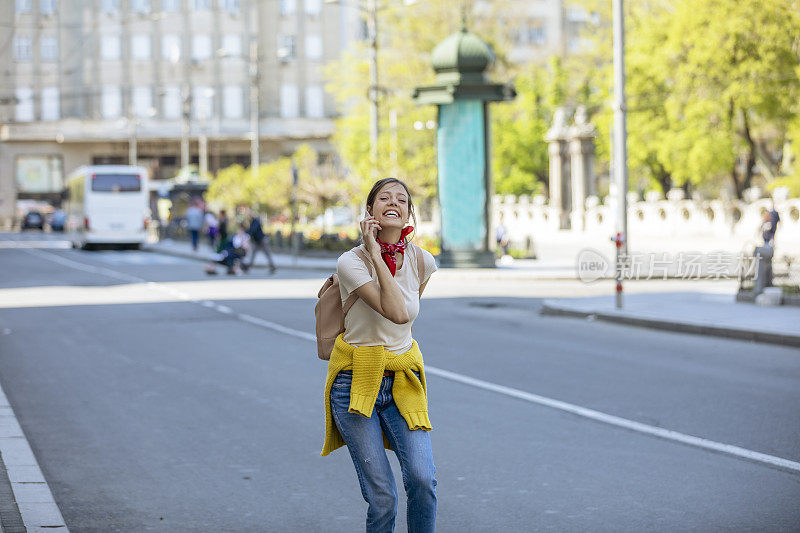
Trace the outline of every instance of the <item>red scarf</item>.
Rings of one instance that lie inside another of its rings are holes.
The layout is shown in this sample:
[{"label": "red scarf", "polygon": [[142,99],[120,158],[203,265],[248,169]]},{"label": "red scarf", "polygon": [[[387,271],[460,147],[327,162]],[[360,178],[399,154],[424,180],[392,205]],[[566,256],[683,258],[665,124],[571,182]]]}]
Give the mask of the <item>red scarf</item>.
[{"label": "red scarf", "polygon": [[415,229],[411,226],[407,226],[401,231],[401,235],[398,243],[394,244],[389,244],[382,242],[376,235],[376,240],[380,247],[382,257],[391,272],[392,276],[394,276],[397,268],[395,253],[398,252],[404,255],[407,242],[405,237]]}]

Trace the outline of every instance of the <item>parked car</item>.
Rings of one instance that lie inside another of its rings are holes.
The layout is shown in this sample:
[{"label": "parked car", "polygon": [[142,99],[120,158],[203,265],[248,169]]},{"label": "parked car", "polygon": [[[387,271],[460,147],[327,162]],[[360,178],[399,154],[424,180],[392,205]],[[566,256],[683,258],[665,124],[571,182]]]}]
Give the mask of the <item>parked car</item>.
[{"label": "parked car", "polygon": [[40,212],[36,211],[28,211],[23,218],[21,226],[21,230],[31,229],[36,228],[34,229],[44,230],[44,216]]},{"label": "parked car", "polygon": [[49,221],[49,224],[53,232],[63,232],[65,225],[67,216],[65,211],[61,209],[56,209],[52,214]]}]

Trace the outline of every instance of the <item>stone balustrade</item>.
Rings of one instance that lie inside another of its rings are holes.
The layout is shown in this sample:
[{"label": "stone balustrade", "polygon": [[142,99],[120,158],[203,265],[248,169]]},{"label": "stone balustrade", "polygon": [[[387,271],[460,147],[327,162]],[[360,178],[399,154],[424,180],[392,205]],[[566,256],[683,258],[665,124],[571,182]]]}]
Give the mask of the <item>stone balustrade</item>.
[{"label": "stone balustrade", "polygon": [[[769,210],[773,200],[767,198],[758,198],[751,201],[712,199],[686,199],[682,190],[672,190],[665,199],[659,192],[648,192],[643,200],[634,193],[629,193],[628,214],[629,234],[643,238],[679,240],[683,238],[706,238],[711,242],[716,238],[734,239],[757,242],[764,211]],[[493,203],[493,231],[502,220],[512,241],[519,244],[565,234],[581,234],[606,238],[614,233],[615,210],[613,198],[605,197],[602,201],[596,196],[587,197],[582,210],[572,210],[570,217],[580,216],[582,224],[573,221],[570,229],[562,229],[561,209],[550,206],[544,196],[494,196]],[[800,251],[800,199],[787,197],[776,192],[774,205],[781,219],[775,244]]]}]

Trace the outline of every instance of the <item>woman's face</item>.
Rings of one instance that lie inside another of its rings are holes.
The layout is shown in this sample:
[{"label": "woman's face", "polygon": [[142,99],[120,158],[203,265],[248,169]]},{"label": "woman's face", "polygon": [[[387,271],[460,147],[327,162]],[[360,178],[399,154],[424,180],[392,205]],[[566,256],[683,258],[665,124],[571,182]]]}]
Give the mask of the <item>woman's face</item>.
[{"label": "woman's face", "polygon": [[371,208],[371,215],[376,218],[382,228],[393,227],[402,229],[407,224],[409,217],[409,199],[405,189],[400,183],[389,183],[380,189]]}]

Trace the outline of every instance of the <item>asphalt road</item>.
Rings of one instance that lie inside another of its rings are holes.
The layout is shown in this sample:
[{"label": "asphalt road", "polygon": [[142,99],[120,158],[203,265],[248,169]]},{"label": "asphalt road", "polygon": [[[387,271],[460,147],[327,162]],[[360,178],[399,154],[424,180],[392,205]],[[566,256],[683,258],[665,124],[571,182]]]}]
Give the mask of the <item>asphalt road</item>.
[{"label": "asphalt road", "polygon": [[[344,449],[320,458],[323,431],[322,390],[325,368],[307,334],[313,333],[313,303],[324,273],[309,271],[281,271],[273,278],[258,270],[245,277],[205,277],[198,262],[136,251],[83,252],[49,247],[34,249],[0,248],[0,379],[71,531],[139,531],[346,532],[363,530],[365,508],[349,456]],[[438,531],[799,531],[800,473],[645,435],[431,374],[429,393],[439,497]],[[538,315],[539,297],[582,290],[571,283],[481,282],[480,297],[467,280],[433,278],[414,331],[429,366],[632,420],[794,461],[800,461],[800,350],[768,345]],[[1,240],[41,241],[38,234],[6,235]],[[405,531],[405,503],[401,496],[397,531]]]}]

